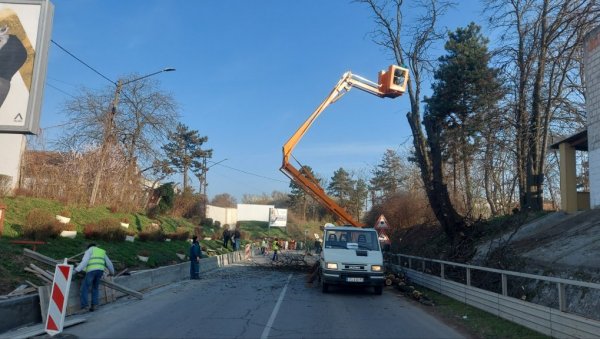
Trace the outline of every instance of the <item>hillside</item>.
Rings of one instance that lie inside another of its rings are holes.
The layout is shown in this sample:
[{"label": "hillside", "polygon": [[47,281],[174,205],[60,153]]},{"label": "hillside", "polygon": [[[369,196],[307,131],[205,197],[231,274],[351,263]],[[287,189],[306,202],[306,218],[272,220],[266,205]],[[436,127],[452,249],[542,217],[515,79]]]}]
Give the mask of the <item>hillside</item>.
[{"label": "hillside", "polygon": [[[135,270],[172,264],[182,261],[177,257],[176,252],[188,253],[189,241],[172,239],[167,241],[140,241],[140,233],[158,225],[166,237],[178,230],[185,229],[191,234],[198,230],[198,221],[162,215],[152,220],[145,212],[132,213],[118,212],[104,206],[91,208],[79,206],[66,206],[60,202],[46,199],[23,197],[5,197],[0,201],[7,206],[3,232],[0,242],[0,295],[11,291],[26,280],[37,284],[42,283],[38,278],[24,270],[32,261],[22,255],[24,247],[31,249],[31,245],[16,244],[12,241],[26,240],[21,233],[29,212],[37,208],[55,215],[67,210],[71,216],[71,221],[78,233],[74,239],[62,238],[61,237],[45,240],[45,244],[37,246],[37,251],[54,258],[68,258],[84,251],[88,244],[93,241],[107,250],[117,269]],[[265,238],[303,241],[306,237],[311,245],[312,234],[320,232],[318,223],[289,223],[287,228],[269,228],[266,222],[249,221],[240,223],[243,245],[250,242],[258,244]],[[125,219],[131,221],[127,231],[136,237],[134,242],[120,241],[114,242],[85,238],[83,232],[86,225],[104,219],[120,220]],[[205,223],[199,227],[201,243],[206,255],[215,255],[231,251],[231,247],[224,248],[222,242],[222,229],[218,225]],[[150,252],[150,260],[144,264],[136,258],[139,252]]]}]

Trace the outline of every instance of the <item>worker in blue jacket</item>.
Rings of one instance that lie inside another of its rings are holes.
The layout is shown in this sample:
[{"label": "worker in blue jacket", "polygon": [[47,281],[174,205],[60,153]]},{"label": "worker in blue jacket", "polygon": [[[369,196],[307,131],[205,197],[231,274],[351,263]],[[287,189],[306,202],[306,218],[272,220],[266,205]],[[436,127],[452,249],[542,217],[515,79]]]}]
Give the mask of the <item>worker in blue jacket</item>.
[{"label": "worker in blue jacket", "polygon": [[200,259],[202,255],[202,250],[195,234],[192,239],[192,244],[190,248],[189,254],[190,260],[190,279],[200,279],[199,274],[200,267],[199,265]]}]

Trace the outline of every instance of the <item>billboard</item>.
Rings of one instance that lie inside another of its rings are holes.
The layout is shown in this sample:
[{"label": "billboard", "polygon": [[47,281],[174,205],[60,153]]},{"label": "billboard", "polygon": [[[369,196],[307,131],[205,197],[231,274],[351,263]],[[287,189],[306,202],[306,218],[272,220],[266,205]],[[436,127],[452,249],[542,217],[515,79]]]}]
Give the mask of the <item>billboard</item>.
[{"label": "billboard", "polygon": [[19,133],[37,133],[39,129],[39,121],[46,73],[48,49],[50,40],[53,14],[53,5],[47,0],[0,0],[0,132]]},{"label": "billboard", "polygon": [[287,209],[284,209],[270,208],[269,213],[269,227],[286,227],[287,225]]}]

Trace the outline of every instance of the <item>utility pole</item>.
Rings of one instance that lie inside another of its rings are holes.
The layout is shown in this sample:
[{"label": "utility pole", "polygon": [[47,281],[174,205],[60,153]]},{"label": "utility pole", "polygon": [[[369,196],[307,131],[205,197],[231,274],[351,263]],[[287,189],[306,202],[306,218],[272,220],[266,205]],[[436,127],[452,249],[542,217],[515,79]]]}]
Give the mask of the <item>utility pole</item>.
[{"label": "utility pole", "polygon": [[115,92],[110,111],[105,120],[104,132],[102,145],[100,151],[100,160],[94,181],[89,203],[90,208],[95,204],[101,178],[104,168],[109,147],[114,140],[113,135],[113,131],[114,121],[116,114],[120,96],[123,86],[130,83],[141,80],[160,73],[175,71],[175,68],[164,68],[164,69],[124,82],[121,80],[115,83],[113,82],[116,86]]},{"label": "utility pole", "polygon": [[111,109],[105,120],[105,126],[104,131],[103,142],[100,151],[100,160],[94,181],[94,185],[93,186],[89,203],[90,207],[94,205],[95,203],[98,190],[102,173],[103,173],[107,155],[107,152],[109,145],[112,141],[112,133],[114,122],[114,118],[116,114],[116,110],[118,105],[120,94],[123,84],[122,80],[119,80],[116,86],[115,94],[111,105]]}]

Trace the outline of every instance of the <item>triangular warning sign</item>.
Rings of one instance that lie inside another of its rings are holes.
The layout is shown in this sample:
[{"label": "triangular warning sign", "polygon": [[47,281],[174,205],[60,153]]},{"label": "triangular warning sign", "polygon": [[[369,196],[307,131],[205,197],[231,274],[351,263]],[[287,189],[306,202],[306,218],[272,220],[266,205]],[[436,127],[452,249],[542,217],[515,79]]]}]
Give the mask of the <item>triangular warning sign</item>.
[{"label": "triangular warning sign", "polygon": [[376,229],[385,229],[389,228],[389,225],[386,219],[382,213],[378,219],[374,227]]}]

